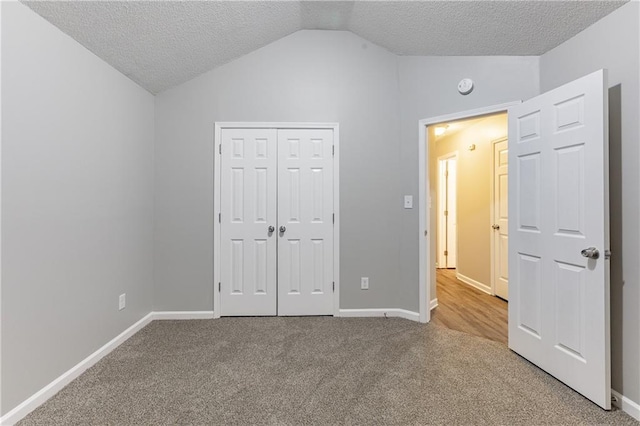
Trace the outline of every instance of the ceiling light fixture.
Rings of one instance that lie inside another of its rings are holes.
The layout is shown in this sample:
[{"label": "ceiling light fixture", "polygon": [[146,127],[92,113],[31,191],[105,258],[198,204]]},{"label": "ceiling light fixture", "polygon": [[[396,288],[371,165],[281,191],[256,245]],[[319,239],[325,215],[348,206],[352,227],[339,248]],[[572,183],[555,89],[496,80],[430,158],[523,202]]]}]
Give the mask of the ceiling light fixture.
[{"label": "ceiling light fixture", "polygon": [[447,125],[443,125],[445,126],[439,126],[434,129],[435,136],[440,136],[444,134],[449,126]]}]

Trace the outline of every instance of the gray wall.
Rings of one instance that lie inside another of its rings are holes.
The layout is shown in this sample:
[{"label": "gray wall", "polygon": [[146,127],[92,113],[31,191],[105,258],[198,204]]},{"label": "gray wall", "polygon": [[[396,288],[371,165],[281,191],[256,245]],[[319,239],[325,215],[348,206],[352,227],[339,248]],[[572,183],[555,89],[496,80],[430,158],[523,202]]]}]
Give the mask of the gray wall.
[{"label": "gray wall", "polygon": [[[211,310],[213,293],[213,130],[215,121],[320,121],[340,123],[341,199],[341,308],[388,307],[402,306],[398,296],[403,289],[399,268],[400,235],[396,230],[403,218],[402,198],[398,190],[399,151],[398,118],[399,113],[396,56],[348,32],[332,31],[300,31],[156,97],[155,244],[155,293],[154,306],[156,310]],[[360,276],[370,276],[370,291],[361,291],[359,287]]]},{"label": "gray wall", "polygon": [[[341,141],[341,308],[403,308],[418,312],[418,210],[405,210],[402,205],[403,194],[410,194],[417,198],[417,155],[418,119],[530,97],[538,93],[538,59],[514,57],[436,58],[398,57],[348,32],[302,31],[156,96],[155,251],[155,290],[154,309],[159,310],[211,310],[213,294],[213,122],[218,121],[335,121],[340,123]],[[473,77],[478,87],[472,95],[464,98],[455,91],[461,77]],[[370,276],[370,291],[361,291],[359,287],[360,276]]]},{"label": "gray wall", "polygon": [[[153,97],[19,2],[2,2],[2,256],[2,415],[7,412],[76,364],[152,310],[152,191],[154,111]],[[118,296],[127,293],[127,308],[118,312]]]},{"label": "gray wall", "polygon": [[[402,167],[396,172],[400,178],[400,193],[418,195],[418,120],[520,100],[524,100],[539,94],[538,57],[399,57],[399,72],[401,100],[401,127],[400,132],[401,142],[400,163]],[[412,311],[419,311],[418,282],[418,243],[419,233],[418,210],[406,210],[401,225],[400,280],[404,285],[399,306]],[[464,77],[472,78],[475,83],[475,89],[470,95],[462,96],[457,91],[457,84]],[[432,292],[431,299],[437,296]]]},{"label": "gray wall", "polygon": [[612,387],[634,401],[640,402],[640,350],[639,345],[640,313],[640,245],[639,210],[640,180],[639,119],[640,115],[639,100],[639,28],[640,16],[638,2],[630,2],[568,41],[541,57],[541,89],[546,91],[602,68],[608,68],[610,113],[610,196],[611,218],[611,247],[613,254],[611,259]]}]

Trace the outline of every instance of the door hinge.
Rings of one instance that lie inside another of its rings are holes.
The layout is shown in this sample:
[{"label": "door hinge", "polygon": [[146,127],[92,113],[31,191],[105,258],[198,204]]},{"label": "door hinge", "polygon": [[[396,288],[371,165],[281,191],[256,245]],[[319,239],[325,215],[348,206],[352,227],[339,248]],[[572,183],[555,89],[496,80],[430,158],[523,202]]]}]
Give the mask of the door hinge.
[{"label": "door hinge", "polygon": [[335,145],[332,145],[332,156],[336,155],[335,154]]},{"label": "door hinge", "polygon": [[219,144],[219,154],[221,154],[221,144]]},{"label": "door hinge", "polygon": [[221,213],[218,214],[219,223],[221,223]]},{"label": "door hinge", "polygon": [[447,171],[444,172],[444,177],[448,177],[449,176],[449,172]]},{"label": "door hinge", "polygon": [[219,284],[218,287],[218,292],[221,292],[221,282],[217,283]]},{"label": "door hinge", "polygon": [[447,217],[448,216],[448,212],[446,209],[444,212],[444,216]]},{"label": "door hinge", "polygon": [[332,223],[335,224],[335,213],[333,213],[332,216]]},{"label": "door hinge", "polygon": [[444,252],[444,256],[448,256],[448,252],[446,249]]},{"label": "door hinge", "polygon": [[333,282],[332,285],[332,291],[335,292],[335,282]]}]

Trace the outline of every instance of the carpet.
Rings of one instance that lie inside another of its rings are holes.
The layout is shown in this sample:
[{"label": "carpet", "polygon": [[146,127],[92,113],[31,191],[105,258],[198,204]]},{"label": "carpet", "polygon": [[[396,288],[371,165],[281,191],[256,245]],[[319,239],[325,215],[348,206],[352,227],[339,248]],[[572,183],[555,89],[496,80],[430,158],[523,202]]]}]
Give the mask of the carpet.
[{"label": "carpet", "polygon": [[437,324],[422,324],[395,318],[270,317],[266,318],[224,318],[216,320],[154,321],[115,350],[23,420],[18,425],[152,425],[175,424],[248,425],[379,425],[470,424],[533,425],[586,424],[637,425],[636,421],[620,410],[605,411],[498,343],[452,330]]}]

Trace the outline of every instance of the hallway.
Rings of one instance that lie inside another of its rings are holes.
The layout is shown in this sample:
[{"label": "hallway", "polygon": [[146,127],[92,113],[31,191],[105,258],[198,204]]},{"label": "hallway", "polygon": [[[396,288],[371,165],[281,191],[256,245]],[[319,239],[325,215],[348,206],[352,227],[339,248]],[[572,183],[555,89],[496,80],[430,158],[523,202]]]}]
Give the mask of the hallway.
[{"label": "hallway", "polygon": [[449,328],[503,343],[507,345],[508,329],[508,303],[500,298],[489,295],[456,279],[456,269],[437,269],[436,273],[437,281],[437,296],[439,305],[431,313],[432,321],[445,326]]}]

